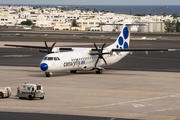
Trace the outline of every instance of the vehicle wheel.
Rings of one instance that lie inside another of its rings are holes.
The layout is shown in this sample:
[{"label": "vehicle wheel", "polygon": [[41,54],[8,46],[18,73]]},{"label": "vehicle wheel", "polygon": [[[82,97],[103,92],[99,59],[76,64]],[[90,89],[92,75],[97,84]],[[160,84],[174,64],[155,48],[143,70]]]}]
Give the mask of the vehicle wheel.
[{"label": "vehicle wheel", "polygon": [[102,69],[98,69],[97,71],[96,69],[96,74],[102,74]]},{"label": "vehicle wheel", "polygon": [[46,77],[50,77],[50,73],[48,72],[44,73],[46,74]]},{"label": "vehicle wheel", "polygon": [[1,95],[3,99],[4,97],[3,92],[2,94],[0,91],[0,97]]},{"label": "vehicle wheel", "polygon": [[39,98],[42,100],[44,99],[44,96]]},{"label": "vehicle wheel", "polygon": [[30,94],[28,97],[29,100],[32,100],[33,98]]},{"label": "vehicle wheel", "polygon": [[5,98],[9,98],[10,94],[8,91],[8,96]]},{"label": "vehicle wheel", "polygon": [[22,97],[19,97],[19,99],[22,99]]},{"label": "vehicle wheel", "polygon": [[74,70],[70,70],[70,73],[76,73],[78,71]]}]

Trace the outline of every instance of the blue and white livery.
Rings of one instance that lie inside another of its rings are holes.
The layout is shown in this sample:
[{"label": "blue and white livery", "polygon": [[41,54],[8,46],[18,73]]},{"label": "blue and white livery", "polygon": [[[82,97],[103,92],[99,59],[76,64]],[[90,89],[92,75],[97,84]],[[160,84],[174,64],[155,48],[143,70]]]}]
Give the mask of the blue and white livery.
[{"label": "blue and white livery", "polygon": [[40,50],[38,51],[43,53],[47,53],[47,54],[42,60],[40,64],[40,66],[41,70],[45,73],[46,77],[50,77],[51,76],[53,72],[57,72],[70,71],[71,73],[75,73],[78,71],[88,71],[95,70],[97,74],[101,74],[104,69],[103,66],[111,65],[119,61],[126,56],[129,52],[136,51],[175,51],[175,49],[158,49],[138,48],[129,48],[130,42],[130,27],[133,25],[141,25],[143,24],[138,24],[124,23],[122,28],[122,32],[114,43],[106,47],[105,48],[106,43],[103,44],[101,48],[98,48],[94,41],[94,48],[90,48],[72,47],[54,47],[55,43],[50,47],[48,47],[46,41],[45,42],[45,46],[38,46],[18,45],[13,45],[5,44],[5,46],[23,47],[30,48],[46,49],[46,51]]}]

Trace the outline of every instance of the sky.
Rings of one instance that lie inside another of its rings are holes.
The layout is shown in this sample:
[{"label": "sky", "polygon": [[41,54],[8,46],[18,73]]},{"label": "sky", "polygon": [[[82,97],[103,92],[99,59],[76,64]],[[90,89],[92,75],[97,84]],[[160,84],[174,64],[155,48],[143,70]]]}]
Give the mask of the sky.
[{"label": "sky", "polygon": [[60,5],[180,5],[180,0],[0,0],[0,4],[11,4],[9,5],[14,4],[33,4],[50,5],[57,5],[55,4]]}]

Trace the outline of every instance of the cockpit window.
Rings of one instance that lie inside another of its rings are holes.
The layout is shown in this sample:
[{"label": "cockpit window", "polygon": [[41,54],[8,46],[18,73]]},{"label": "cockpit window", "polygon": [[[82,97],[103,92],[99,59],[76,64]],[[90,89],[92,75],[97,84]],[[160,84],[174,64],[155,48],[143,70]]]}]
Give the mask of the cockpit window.
[{"label": "cockpit window", "polygon": [[57,61],[57,59],[58,58],[54,57],[54,60]]},{"label": "cockpit window", "polygon": [[59,61],[61,59],[58,57],[44,57],[43,60],[44,60],[53,61],[51,60]]},{"label": "cockpit window", "polygon": [[47,56],[46,58],[45,56],[43,60],[47,60]]},{"label": "cockpit window", "polygon": [[48,57],[47,61],[48,60],[53,60],[53,57]]}]

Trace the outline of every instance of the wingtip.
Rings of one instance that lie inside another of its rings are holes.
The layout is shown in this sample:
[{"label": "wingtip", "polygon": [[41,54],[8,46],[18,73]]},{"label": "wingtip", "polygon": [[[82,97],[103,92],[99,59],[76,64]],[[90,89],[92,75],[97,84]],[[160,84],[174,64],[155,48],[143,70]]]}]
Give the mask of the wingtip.
[{"label": "wingtip", "polygon": [[175,50],[177,49],[168,49],[168,51],[175,51],[180,50],[180,49]]}]

